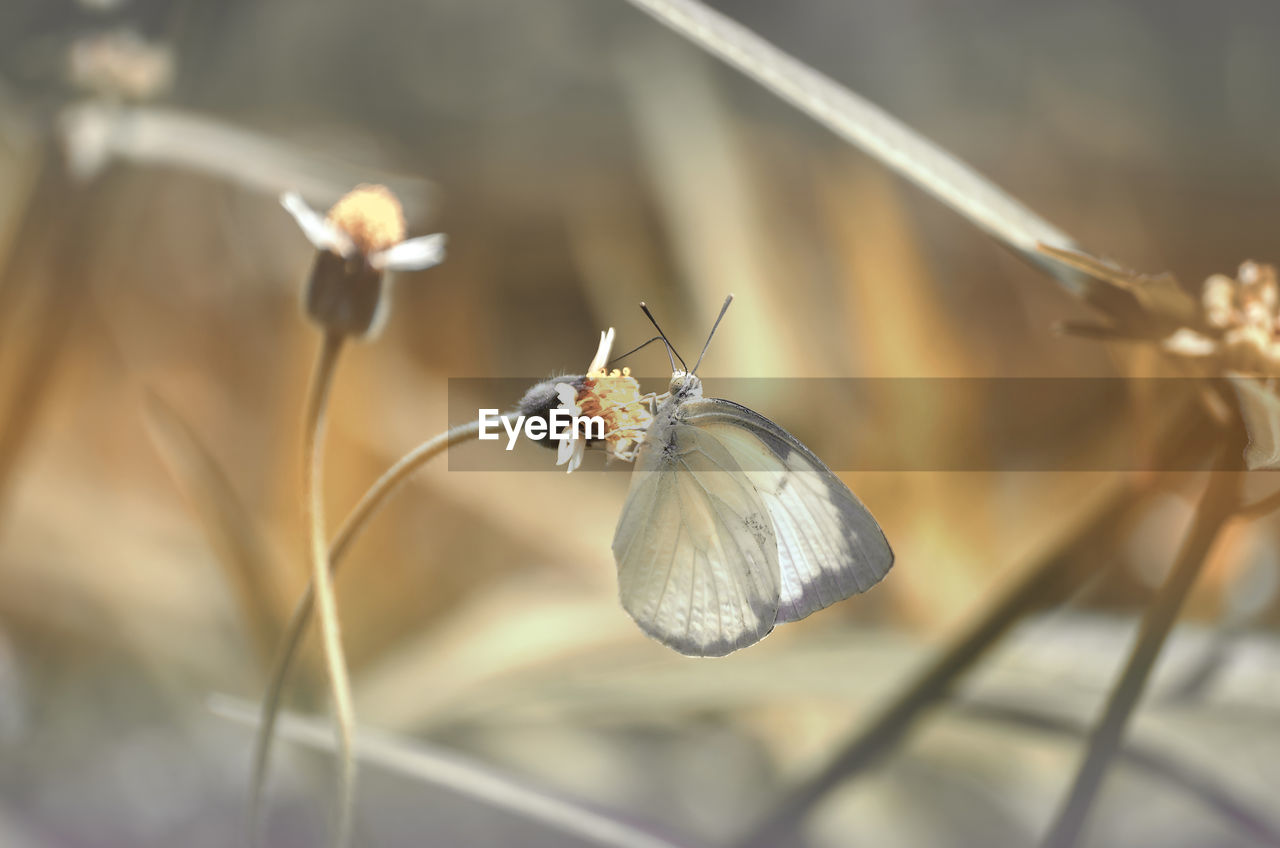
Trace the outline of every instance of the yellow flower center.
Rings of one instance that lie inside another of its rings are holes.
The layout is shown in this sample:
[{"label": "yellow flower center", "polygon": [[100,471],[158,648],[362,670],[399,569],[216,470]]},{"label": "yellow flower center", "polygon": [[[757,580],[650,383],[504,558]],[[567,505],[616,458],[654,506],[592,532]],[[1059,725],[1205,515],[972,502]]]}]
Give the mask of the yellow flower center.
[{"label": "yellow flower center", "polygon": [[360,252],[366,256],[386,249],[405,240],[405,224],[401,205],[392,192],[384,186],[364,184],[356,187],[331,208],[327,217],[329,223],[347,234]]},{"label": "yellow flower center", "polygon": [[605,373],[604,369],[587,377],[576,398],[576,403],[583,416],[600,416],[606,423],[605,438],[610,454],[625,459],[632,459],[653,418],[641,393],[638,381],[631,376],[629,367]]}]

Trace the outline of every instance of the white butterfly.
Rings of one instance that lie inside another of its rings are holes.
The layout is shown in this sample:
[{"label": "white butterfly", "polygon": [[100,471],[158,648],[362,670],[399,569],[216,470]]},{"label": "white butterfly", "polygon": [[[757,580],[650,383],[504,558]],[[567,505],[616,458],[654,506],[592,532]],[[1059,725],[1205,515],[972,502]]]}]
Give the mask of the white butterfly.
[{"label": "white butterfly", "polygon": [[621,604],[647,634],[684,655],[721,656],[761,640],[776,624],[793,621],[871,587],[889,571],[895,557],[877,522],[843,482],[790,433],[763,416],[732,401],[703,397],[701,380],[691,371],[674,366],[668,396],[660,403],[637,456],[630,489],[612,545],[619,572]]}]

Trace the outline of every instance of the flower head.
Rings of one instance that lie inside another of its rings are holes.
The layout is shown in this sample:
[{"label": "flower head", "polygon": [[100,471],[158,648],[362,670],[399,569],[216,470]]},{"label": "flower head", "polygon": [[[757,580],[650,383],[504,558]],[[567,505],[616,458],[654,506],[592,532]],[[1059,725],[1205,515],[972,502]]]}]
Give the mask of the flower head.
[{"label": "flower head", "polygon": [[328,331],[363,338],[376,334],[385,319],[388,295],[383,272],[423,270],[444,260],[444,235],[438,234],[406,240],[402,208],[393,193],[384,186],[360,185],[342,198],[323,217],[305,203],[297,193],[287,193],[280,198],[283,205],[318,252],[305,294],[308,314]]},{"label": "flower head", "polygon": [[[645,433],[654,418],[648,406],[650,397],[641,395],[638,382],[631,376],[629,368],[608,370],[607,364],[614,337],[614,328],[601,333],[600,344],[585,376],[575,382],[560,382],[555,385],[561,408],[575,416],[598,416],[605,421],[604,446],[609,456],[626,461],[634,460]],[[571,428],[568,436],[559,443],[557,465],[568,464],[567,471],[573,472],[581,463],[588,440],[578,436],[576,428]]]},{"label": "flower head", "polygon": [[1203,286],[1201,302],[1208,333],[1186,328],[1180,329],[1165,339],[1161,345],[1166,351],[1185,358],[1211,361],[1224,371],[1274,375],[1280,374],[1280,288],[1274,266],[1249,261],[1242,264],[1235,278],[1220,274],[1209,277]]},{"label": "flower head", "polygon": [[549,419],[553,410],[567,411],[572,417],[599,416],[605,423],[603,439],[585,438],[576,427],[570,427],[565,438],[555,441],[549,438],[541,441],[546,447],[557,447],[557,465],[567,465],[570,472],[580,467],[587,447],[603,447],[611,458],[632,461],[653,418],[650,406],[654,396],[641,394],[639,385],[628,369],[606,369],[614,337],[614,329],[602,332],[599,346],[585,374],[576,376],[564,376],[540,382],[527,391],[518,406],[523,416]]},{"label": "flower head", "polygon": [[118,29],[84,36],[73,42],[68,53],[68,74],[75,85],[106,97],[130,100],[147,100],[169,89],[174,78],[174,59],[172,49],[164,44],[148,42],[136,31],[129,29]]}]

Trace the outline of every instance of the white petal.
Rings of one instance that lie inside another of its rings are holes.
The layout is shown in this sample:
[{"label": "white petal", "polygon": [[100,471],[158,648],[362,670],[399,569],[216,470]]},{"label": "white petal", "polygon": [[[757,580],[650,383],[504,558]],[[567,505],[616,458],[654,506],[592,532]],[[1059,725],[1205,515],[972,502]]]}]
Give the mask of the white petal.
[{"label": "white petal", "polygon": [[609,356],[614,339],[615,331],[612,327],[606,331],[602,331],[601,338],[598,349],[588,369],[588,374],[604,370],[609,360]]},{"label": "white petal", "polygon": [[581,465],[584,457],[586,446],[586,439],[573,439],[573,446],[572,455],[568,464],[567,473],[571,473]]},{"label": "white petal", "polygon": [[1213,355],[1217,350],[1217,344],[1211,339],[1188,328],[1181,328],[1161,342],[1162,348],[1169,352],[1191,357],[1203,357]]},{"label": "white petal", "polygon": [[561,407],[573,413],[574,417],[578,416],[579,410],[576,404],[577,389],[571,384],[567,383],[559,383],[555,385],[555,389],[559,397]]},{"label": "white petal", "polygon": [[354,245],[346,234],[329,224],[324,217],[308,206],[301,196],[294,192],[288,192],[280,196],[280,203],[292,216],[310,243],[319,250],[328,250],[345,257],[351,256],[355,249]]},{"label": "white petal", "polygon": [[560,441],[558,449],[556,465],[560,465],[564,464],[570,460],[575,446],[574,443],[577,440],[573,437],[568,437]]},{"label": "white petal", "polygon": [[445,253],[445,234],[434,234],[404,241],[371,255],[369,262],[375,268],[396,271],[412,271],[423,270],[434,266],[443,261]]}]

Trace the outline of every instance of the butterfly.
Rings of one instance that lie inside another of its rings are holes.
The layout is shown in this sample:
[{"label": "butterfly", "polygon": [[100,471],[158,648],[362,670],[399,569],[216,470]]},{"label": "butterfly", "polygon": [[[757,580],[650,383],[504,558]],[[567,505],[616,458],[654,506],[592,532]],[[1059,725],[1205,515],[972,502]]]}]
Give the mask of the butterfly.
[{"label": "butterfly", "polygon": [[[666,346],[674,373],[638,449],[628,495],[612,540],[622,605],[645,633],[685,656],[722,656],[762,640],[777,624],[795,621],[850,596],[868,590],[889,572],[895,558],[881,527],[849,488],[794,436],[768,418],[731,400],[705,397],[696,369],[687,369],[643,303],[642,307]],[[703,349],[703,356],[732,299],[728,296]]]}]

